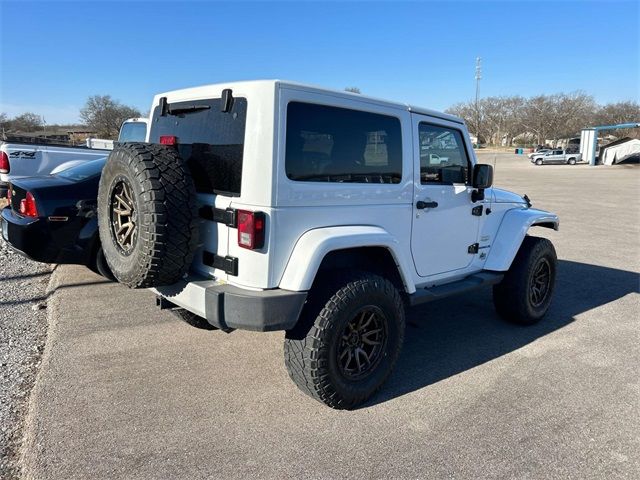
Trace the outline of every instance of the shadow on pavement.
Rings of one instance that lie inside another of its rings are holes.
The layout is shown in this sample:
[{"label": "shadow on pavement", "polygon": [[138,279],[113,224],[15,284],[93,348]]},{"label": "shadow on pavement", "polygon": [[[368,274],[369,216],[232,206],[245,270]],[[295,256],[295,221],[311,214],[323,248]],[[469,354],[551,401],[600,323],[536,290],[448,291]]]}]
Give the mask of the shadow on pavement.
[{"label": "shadow on pavement", "polygon": [[10,281],[24,279],[32,279],[40,277],[47,276],[51,274],[51,272],[47,271],[43,272],[21,275],[7,276],[2,278],[2,281]]},{"label": "shadow on pavement", "polygon": [[490,289],[483,289],[461,297],[454,297],[420,307],[408,312],[405,342],[400,358],[392,375],[379,393],[362,408],[387,401],[427,386],[482,364],[520,348],[574,321],[575,316],[616,300],[626,295],[640,290],[640,275],[633,272],[569,261],[559,260],[558,275],[554,300],[546,317],[538,325],[523,327],[509,324],[501,320],[494,311]]}]

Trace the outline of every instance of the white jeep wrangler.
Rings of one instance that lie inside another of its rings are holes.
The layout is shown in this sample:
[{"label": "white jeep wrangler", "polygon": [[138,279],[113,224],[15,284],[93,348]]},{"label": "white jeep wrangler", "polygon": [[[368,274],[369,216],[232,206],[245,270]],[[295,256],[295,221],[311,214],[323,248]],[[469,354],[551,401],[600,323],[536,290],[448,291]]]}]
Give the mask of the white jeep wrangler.
[{"label": "white jeep wrangler", "polygon": [[155,288],[161,307],[170,307],[189,322],[227,330],[239,328],[257,331],[286,330],[285,362],[291,378],[308,395],[335,408],[351,408],[366,400],[385,382],[397,360],[404,338],[405,308],[493,284],[493,299],[499,315],[518,324],[533,324],[542,318],[550,305],[556,274],[556,254],[550,241],[526,235],[531,226],[558,229],[557,215],[531,208],[528,198],[492,188],[492,166],[477,163],[464,122],[457,117],[402,104],[280,81],[256,81],[204,86],[165,93],[154,97],[146,143],[119,144],[110,155],[102,175],[98,199],[100,236],[108,264],[119,281],[133,288]]}]

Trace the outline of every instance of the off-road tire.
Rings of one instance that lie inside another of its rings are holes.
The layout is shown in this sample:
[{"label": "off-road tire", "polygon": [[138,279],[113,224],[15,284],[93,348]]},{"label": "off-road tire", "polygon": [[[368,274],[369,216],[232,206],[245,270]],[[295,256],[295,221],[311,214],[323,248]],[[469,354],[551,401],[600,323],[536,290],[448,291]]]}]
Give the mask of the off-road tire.
[{"label": "off-road tire", "polygon": [[[536,237],[526,236],[511,266],[500,283],[493,287],[493,299],[496,310],[501,317],[510,322],[522,325],[533,325],[542,319],[550,306],[554,291],[557,267],[557,256],[552,243],[547,239]],[[550,266],[548,288],[544,297],[539,304],[532,303],[530,294],[536,270],[544,260]]]},{"label": "off-road tire", "polygon": [[216,330],[216,327],[210,324],[206,319],[187,310],[182,308],[174,308],[170,310],[176,317],[190,325],[196,328],[207,330]]},{"label": "off-road tire", "polygon": [[537,159],[535,162],[535,164],[539,166],[542,165],[543,165],[543,160],[541,159]]},{"label": "off-road tire", "polygon": [[[173,148],[145,143],[125,143],[116,146],[109,156],[101,176],[98,195],[98,219],[101,244],[109,267],[118,281],[132,288],[147,288],[173,284],[182,278],[191,264],[198,239],[198,222],[195,187],[186,163]],[[135,231],[128,254],[117,242],[112,217],[112,200],[116,187],[127,184],[136,215]]]},{"label": "off-road tire", "polygon": [[[295,328],[286,333],[284,349],[285,364],[291,378],[302,391],[317,400],[335,409],[350,409],[364,402],[378,390],[390,375],[397,360],[404,340],[405,318],[403,301],[398,291],[390,281],[382,277],[364,272],[348,273],[341,271],[329,278],[320,279],[312,289],[307,303]],[[345,329],[356,313],[371,306],[379,309],[386,318],[386,341],[380,353],[379,361],[366,377],[358,379],[349,379],[340,371],[338,353]]]}]

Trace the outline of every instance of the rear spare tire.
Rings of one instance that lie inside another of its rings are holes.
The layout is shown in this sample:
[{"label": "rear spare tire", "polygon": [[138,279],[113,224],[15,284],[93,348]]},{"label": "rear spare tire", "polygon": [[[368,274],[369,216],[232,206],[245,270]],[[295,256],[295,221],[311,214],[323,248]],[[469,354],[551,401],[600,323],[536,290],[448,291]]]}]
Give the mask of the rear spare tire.
[{"label": "rear spare tire", "polygon": [[197,242],[197,215],[195,186],[186,163],[173,148],[158,145],[141,143],[124,143],[116,146],[109,156],[101,176],[98,195],[98,219],[101,244],[109,267],[118,281],[132,288],[146,288],[173,284],[184,276],[191,263]]}]

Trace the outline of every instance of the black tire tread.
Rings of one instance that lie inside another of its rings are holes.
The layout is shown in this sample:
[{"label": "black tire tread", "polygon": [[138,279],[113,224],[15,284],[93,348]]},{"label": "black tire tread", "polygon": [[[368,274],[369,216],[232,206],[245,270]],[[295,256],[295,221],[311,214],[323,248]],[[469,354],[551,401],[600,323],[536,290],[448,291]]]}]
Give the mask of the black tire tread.
[{"label": "black tire tread", "polygon": [[[525,236],[521,246],[511,266],[500,283],[493,287],[493,300],[496,310],[501,317],[509,322],[524,325],[531,325],[540,320],[548,308],[547,304],[542,315],[532,316],[528,303],[528,276],[534,262],[542,255],[550,255],[553,263],[552,268],[555,268],[557,257],[553,244],[548,239],[530,236]],[[552,284],[549,296],[549,302],[552,297],[554,284]]]},{"label": "black tire tread", "polygon": [[[119,274],[112,264],[107,253],[107,261],[118,280],[132,288],[146,288],[173,284],[183,277],[191,263],[198,242],[196,198],[195,187],[187,164],[174,149],[159,145],[143,143],[125,143],[117,146],[111,154],[108,163],[113,160],[125,161],[133,173],[132,182],[138,182],[141,188],[138,241],[135,248],[140,249],[139,260],[133,271],[125,275]],[[99,198],[101,242],[112,241],[108,223],[108,186],[103,175],[100,186]]]},{"label": "black tire tread", "polygon": [[391,367],[374,391],[347,399],[340,397],[330,379],[326,363],[323,359],[323,355],[328,347],[323,340],[330,329],[335,328],[334,319],[338,310],[346,307],[348,302],[357,298],[370,288],[379,288],[392,298],[398,316],[397,320],[399,328],[399,345],[402,345],[404,338],[404,305],[401,296],[391,281],[373,274],[353,272],[339,280],[334,280],[324,287],[316,288],[311,295],[316,295],[307,304],[295,329],[287,332],[284,348],[285,364],[290,377],[301,390],[311,397],[335,409],[347,409],[361,403],[377,391],[391,372],[397,361],[399,349],[391,360]]}]

